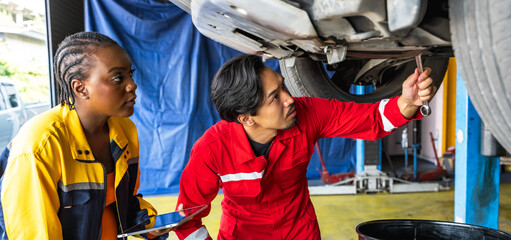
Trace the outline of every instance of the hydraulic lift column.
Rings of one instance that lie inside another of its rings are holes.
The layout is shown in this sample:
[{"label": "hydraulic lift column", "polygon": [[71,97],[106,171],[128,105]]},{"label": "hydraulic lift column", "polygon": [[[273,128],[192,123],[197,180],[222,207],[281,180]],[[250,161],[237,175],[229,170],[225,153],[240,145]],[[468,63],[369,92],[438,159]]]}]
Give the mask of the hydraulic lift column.
[{"label": "hydraulic lift column", "polygon": [[498,229],[499,194],[500,172],[500,165],[498,157],[488,157],[481,155],[481,120],[470,100],[460,72],[458,70],[456,85],[456,126],[455,181],[454,212],[456,222],[478,225],[490,228]]}]

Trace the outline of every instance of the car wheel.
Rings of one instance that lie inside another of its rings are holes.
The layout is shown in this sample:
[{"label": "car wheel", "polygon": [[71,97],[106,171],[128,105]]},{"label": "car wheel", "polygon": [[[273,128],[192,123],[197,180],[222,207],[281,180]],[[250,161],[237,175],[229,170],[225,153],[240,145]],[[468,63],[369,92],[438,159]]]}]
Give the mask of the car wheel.
[{"label": "car wheel", "polygon": [[511,151],[511,103],[511,33],[510,29],[511,21],[511,1],[505,0],[452,0],[450,4],[450,26],[455,54],[462,77],[473,105],[486,125],[505,149],[509,152]]},{"label": "car wheel", "polygon": [[[322,98],[335,99],[347,102],[375,102],[401,94],[402,82],[411,74],[415,71],[416,65],[415,59],[388,59],[384,60],[376,59],[356,59],[346,60],[338,64],[333,71],[328,71],[321,61],[316,61],[308,57],[293,57],[280,60],[280,67],[282,74],[286,80],[286,85],[293,96],[310,96]],[[423,57],[423,66],[432,68],[433,71],[431,75],[434,80],[434,83],[438,88],[443,80],[448,64],[448,57],[436,57]],[[352,86],[355,85],[372,85],[374,90],[370,93],[362,95],[353,94]]]}]

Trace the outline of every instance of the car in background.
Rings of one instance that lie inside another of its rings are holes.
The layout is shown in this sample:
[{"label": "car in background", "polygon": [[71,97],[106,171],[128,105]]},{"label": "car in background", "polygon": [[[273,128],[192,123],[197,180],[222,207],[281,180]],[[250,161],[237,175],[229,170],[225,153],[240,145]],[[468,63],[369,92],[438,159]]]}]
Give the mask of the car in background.
[{"label": "car in background", "polygon": [[[291,93],[295,96],[312,96],[324,98],[334,98],[342,101],[373,102],[400,94],[402,81],[416,68],[415,56],[421,53],[424,66],[434,69],[432,75],[436,86],[440,85],[446,71],[449,57],[455,56],[471,99],[478,113],[500,143],[510,152],[511,148],[511,62],[511,28],[511,1],[503,0],[391,0],[383,1],[359,0],[170,0],[175,4],[190,14],[195,27],[205,36],[244,53],[279,59],[281,72]],[[354,94],[352,87],[357,85],[370,86],[372,92],[362,95]]]},{"label": "car in background", "polygon": [[0,148],[3,149],[14,137],[18,132],[20,128],[27,120],[36,115],[50,109],[50,103],[30,103],[26,104],[22,101],[18,91],[14,83],[7,77],[0,77]]}]

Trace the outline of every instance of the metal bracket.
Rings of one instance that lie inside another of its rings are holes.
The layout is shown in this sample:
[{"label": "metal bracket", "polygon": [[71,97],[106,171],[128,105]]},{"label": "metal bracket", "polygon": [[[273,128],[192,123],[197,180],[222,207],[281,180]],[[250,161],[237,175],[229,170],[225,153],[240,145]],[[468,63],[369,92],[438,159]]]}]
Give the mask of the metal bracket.
[{"label": "metal bracket", "polygon": [[330,47],[328,46],[324,48],[324,51],[327,57],[327,60],[328,64],[333,64],[341,62],[345,60],[347,52],[347,46]]}]

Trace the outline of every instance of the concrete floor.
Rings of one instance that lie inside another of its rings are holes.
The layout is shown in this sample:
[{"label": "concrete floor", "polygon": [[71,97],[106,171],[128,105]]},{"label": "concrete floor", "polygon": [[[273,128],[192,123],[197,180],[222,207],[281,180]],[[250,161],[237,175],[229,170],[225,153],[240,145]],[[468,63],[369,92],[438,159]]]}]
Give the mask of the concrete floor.
[{"label": "concrete floor", "polygon": [[[383,193],[370,195],[363,194],[353,195],[321,196],[312,196],[311,199],[314,204],[320,227],[322,238],[325,240],[354,239],[359,239],[355,229],[358,224],[367,221],[381,219],[419,219],[445,221],[453,221],[454,217],[454,190],[447,191],[420,193],[394,194]],[[511,183],[502,183],[500,189],[499,220],[499,229],[511,234]],[[214,240],[218,232],[221,212],[220,203],[224,195],[218,195],[212,203],[212,212],[203,221]],[[146,199],[153,204],[160,213],[168,212],[174,210],[177,199],[177,196],[164,196],[162,197],[147,197]],[[172,231],[168,239],[178,239]]]}]

